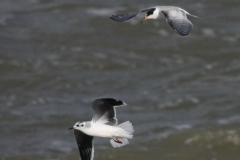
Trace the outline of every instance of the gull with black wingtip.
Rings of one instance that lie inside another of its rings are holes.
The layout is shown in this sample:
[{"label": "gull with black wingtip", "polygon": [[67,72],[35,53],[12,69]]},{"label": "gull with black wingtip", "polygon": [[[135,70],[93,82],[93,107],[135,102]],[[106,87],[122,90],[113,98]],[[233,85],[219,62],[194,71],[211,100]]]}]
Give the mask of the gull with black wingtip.
[{"label": "gull with black wingtip", "polygon": [[151,8],[145,9],[139,12],[127,14],[120,14],[112,15],[110,18],[115,21],[120,22],[122,22],[130,19],[134,17],[140,13],[145,12],[146,12],[145,18],[144,18],[142,22],[148,19],[157,19],[159,15],[159,13],[162,13],[165,17],[167,24],[169,24],[173,30],[177,33],[182,36],[184,36],[188,35],[193,27],[193,24],[187,19],[187,15],[197,18],[200,18],[189,13],[185,10],[181,8],[172,6],[157,6]]},{"label": "gull with black wingtip", "polygon": [[116,112],[115,107],[125,106],[126,104],[125,102],[111,98],[102,98],[104,99],[99,99],[95,100],[92,104],[93,113],[93,117],[91,121],[81,122],[77,122],[74,126],[69,128],[70,129],[74,129],[74,132],[77,143],[79,150],[81,159],[84,160],[93,160],[94,155],[94,151],[93,138],[96,137],[103,137],[112,139],[110,141],[111,145],[115,148],[117,147],[121,147],[128,144],[128,139],[131,139],[133,136],[133,132],[134,132],[132,124],[128,121],[125,122],[118,125],[118,121],[116,117]]}]

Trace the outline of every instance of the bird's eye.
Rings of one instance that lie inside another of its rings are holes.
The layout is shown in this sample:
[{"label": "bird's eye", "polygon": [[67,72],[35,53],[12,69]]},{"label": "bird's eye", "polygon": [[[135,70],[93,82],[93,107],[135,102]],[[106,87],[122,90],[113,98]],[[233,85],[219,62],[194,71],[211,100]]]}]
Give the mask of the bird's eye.
[{"label": "bird's eye", "polygon": [[79,127],[79,125],[75,125],[78,127]]},{"label": "bird's eye", "polygon": [[81,126],[83,127],[85,125],[82,124]]}]

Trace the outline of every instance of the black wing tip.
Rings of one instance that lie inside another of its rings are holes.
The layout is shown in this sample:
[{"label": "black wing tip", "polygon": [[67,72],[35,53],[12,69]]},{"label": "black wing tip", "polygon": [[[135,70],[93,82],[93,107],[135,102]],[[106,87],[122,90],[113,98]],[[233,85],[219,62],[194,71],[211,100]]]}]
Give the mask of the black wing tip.
[{"label": "black wing tip", "polygon": [[110,20],[111,19],[117,22],[123,22],[128,20],[136,16],[139,12],[135,12],[137,13],[122,14],[118,14],[110,16]]},{"label": "black wing tip", "polygon": [[123,22],[125,20],[123,20],[116,15],[111,15],[113,16],[108,17],[114,21],[119,22]]},{"label": "black wing tip", "polygon": [[175,32],[182,36],[186,36],[190,34],[191,29],[185,30],[178,30],[174,29]]},{"label": "black wing tip", "polygon": [[193,27],[191,26],[188,27],[190,28],[182,28],[182,29],[178,31],[180,35],[185,36],[189,35]]},{"label": "black wing tip", "polygon": [[94,100],[93,104],[94,103],[107,103],[112,106],[125,106],[126,104],[126,103],[120,100],[119,100],[112,98],[102,98]]},{"label": "black wing tip", "polygon": [[92,160],[93,158],[93,153],[92,153],[94,150],[93,138],[94,138],[93,136],[89,136],[78,130],[76,130],[74,129],[75,138],[78,146],[78,151],[79,149],[80,156],[82,160]]},{"label": "black wing tip", "polygon": [[186,36],[189,35],[189,34],[191,30],[191,29],[183,31],[182,30],[178,30],[174,29],[175,32],[182,36]]},{"label": "black wing tip", "polygon": [[92,155],[93,157],[92,152],[92,148],[88,148],[86,149],[79,149],[80,156],[82,160],[92,160]]},{"label": "black wing tip", "polygon": [[175,32],[179,34],[181,36],[185,36],[189,35],[190,31],[189,33],[182,33],[175,30]]}]

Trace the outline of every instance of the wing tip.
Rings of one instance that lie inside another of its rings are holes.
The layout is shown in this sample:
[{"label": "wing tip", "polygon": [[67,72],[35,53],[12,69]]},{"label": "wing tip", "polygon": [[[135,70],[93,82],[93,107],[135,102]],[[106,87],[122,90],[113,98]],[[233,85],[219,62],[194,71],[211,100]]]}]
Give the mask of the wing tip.
[{"label": "wing tip", "polygon": [[177,33],[182,36],[186,36],[189,35],[189,34],[193,27],[193,24],[187,19],[173,19],[175,20],[171,20],[169,23],[173,30]]},{"label": "wing tip", "polygon": [[109,17],[111,20],[118,22],[123,22],[123,20],[121,20],[117,15],[113,15]]},{"label": "wing tip", "polygon": [[127,106],[127,103],[121,100],[116,100],[120,103],[117,107]]},{"label": "wing tip", "polygon": [[124,104],[120,106],[127,106],[127,102],[126,104],[123,100],[122,103]]},{"label": "wing tip", "polygon": [[124,101],[113,98],[100,98],[98,99],[97,99],[92,102],[92,104],[96,104],[97,105],[106,103],[112,106],[120,107],[121,106],[125,106],[128,104],[124,102]]},{"label": "wing tip", "polygon": [[117,22],[123,22],[128,20],[136,16],[139,12],[134,12],[136,13],[122,14],[118,14],[110,16],[110,20],[111,19]]},{"label": "wing tip", "polygon": [[190,34],[190,31],[186,32],[186,33],[175,30],[174,29],[175,32],[182,36],[186,36]]}]

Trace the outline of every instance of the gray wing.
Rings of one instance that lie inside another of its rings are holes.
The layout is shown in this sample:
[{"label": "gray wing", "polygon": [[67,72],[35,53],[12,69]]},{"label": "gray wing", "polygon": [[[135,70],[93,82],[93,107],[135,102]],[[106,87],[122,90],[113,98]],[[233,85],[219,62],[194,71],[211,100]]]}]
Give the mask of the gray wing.
[{"label": "gray wing", "polygon": [[127,105],[123,101],[114,99],[112,98],[104,98],[102,99],[98,99],[96,100],[92,103],[93,113],[94,111],[92,121],[94,123],[102,123],[110,125],[117,125],[118,123],[116,116],[116,112],[115,107]]},{"label": "gray wing", "polygon": [[162,12],[166,19],[166,22],[170,25],[172,29],[178,33],[179,35],[184,36],[188,35],[193,27],[193,24],[188,20],[185,12],[180,10],[175,9],[173,10],[160,11]]},{"label": "gray wing", "polygon": [[130,19],[134,17],[141,12],[136,12],[136,13],[122,14],[118,14],[110,16],[110,20],[111,19],[118,22],[122,22]]},{"label": "gray wing", "polygon": [[94,154],[94,150],[93,137],[91,136],[89,136],[78,130],[76,130],[74,129],[75,138],[77,142],[78,147],[81,159],[82,160],[93,160]]},{"label": "gray wing", "polygon": [[120,22],[126,21],[132,18],[137,16],[139,13],[143,12],[147,12],[147,14],[149,14],[153,12],[156,8],[150,8],[143,10],[139,12],[124,14],[118,14],[110,16],[110,20],[111,19],[115,21]]}]

